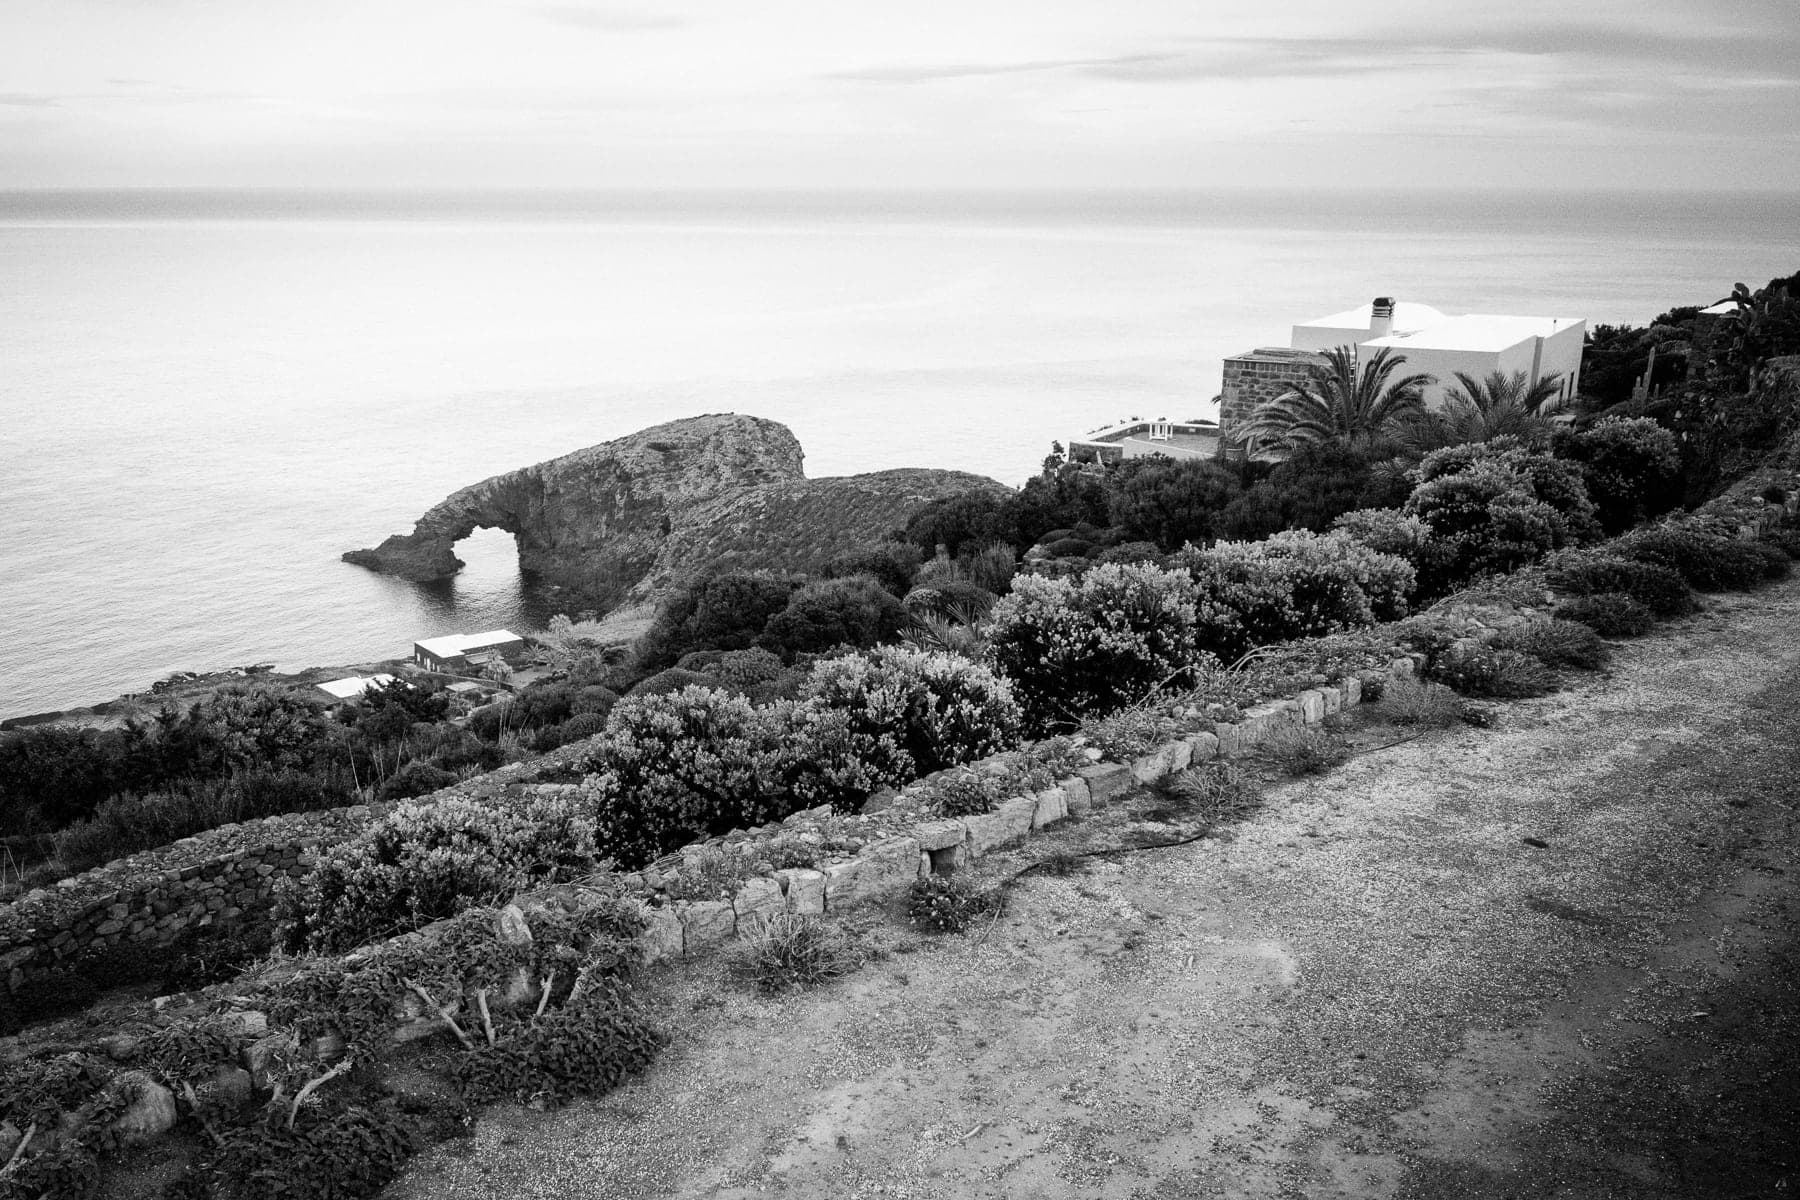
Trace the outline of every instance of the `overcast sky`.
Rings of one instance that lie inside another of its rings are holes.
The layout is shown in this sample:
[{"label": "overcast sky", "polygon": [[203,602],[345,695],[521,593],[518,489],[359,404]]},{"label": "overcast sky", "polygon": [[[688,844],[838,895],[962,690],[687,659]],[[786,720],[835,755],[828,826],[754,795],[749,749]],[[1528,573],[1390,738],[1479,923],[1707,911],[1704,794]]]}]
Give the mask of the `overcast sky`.
[{"label": "overcast sky", "polygon": [[1800,186],[1800,0],[1388,0],[1384,3],[1178,0],[654,0],[0,0],[0,187],[139,186],[503,187],[1079,187],[1499,185],[1520,187],[1771,188]]}]

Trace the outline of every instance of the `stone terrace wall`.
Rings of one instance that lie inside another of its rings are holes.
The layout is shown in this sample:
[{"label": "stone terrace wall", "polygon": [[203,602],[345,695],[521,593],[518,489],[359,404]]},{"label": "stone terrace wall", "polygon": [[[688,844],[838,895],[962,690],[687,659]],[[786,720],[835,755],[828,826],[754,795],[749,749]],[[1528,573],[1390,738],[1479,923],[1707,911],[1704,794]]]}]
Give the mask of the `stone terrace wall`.
[{"label": "stone terrace wall", "polygon": [[1305,352],[1275,348],[1262,349],[1225,359],[1223,363],[1219,424],[1221,439],[1233,445],[1237,440],[1235,432],[1260,405],[1282,394],[1296,383],[1308,378],[1310,366],[1325,364],[1324,356]]},{"label": "stone terrace wall", "polygon": [[[303,874],[317,848],[347,841],[396,805],[389,802],[278,816],[219,827],[154,850],[141,852],[33,891],[0,908],[0,979],[9,994],[89,952],[131,943],[166,946],[186,930],[227,923],[254,924],[270,921],[271,902],[278,880]],[[584,740],[527,762],[512,764],[433,794],[492,800],[522,785],[563,776],[587,748]]]}]

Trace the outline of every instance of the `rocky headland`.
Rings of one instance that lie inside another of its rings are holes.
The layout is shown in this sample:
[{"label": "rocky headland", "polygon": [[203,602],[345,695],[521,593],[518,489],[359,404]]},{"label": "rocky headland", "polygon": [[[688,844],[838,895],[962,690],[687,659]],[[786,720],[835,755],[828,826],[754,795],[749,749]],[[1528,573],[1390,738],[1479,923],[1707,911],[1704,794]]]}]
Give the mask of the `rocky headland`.
[{"label": "rocky headland", "polygon": [[902,469],[845,477],[805,479],[802,447],[789,429],[777,422],[740,414],[714,414],[670,422],[461,488],[420,517],[411,533],[392,535],[375,548],[346,552],[344,561],[416,581],[447,578],[462,567],[453,546],[477,528],[500,528],[514,535],[521,568],[603,606],[651,600],[673,579],[699,568],[814,570],[834,555],[883,537],[931,500],[975,490],[1009,491],[997,481],[961,471]]}]

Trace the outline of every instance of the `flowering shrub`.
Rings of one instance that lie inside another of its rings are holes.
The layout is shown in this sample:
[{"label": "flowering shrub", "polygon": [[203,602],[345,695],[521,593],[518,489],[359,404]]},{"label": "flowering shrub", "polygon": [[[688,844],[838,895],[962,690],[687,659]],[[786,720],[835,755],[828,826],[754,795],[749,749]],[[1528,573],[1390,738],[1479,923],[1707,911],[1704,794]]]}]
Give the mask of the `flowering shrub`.
[{"label": "flowering shrub", "polygon": [[1610,656],[1610,648],[1601,640],[1598,633],[1587,625],[1564,619],[1553,619],[1549,621],[1532,621],[1501,631],[1491,642],[1496,648],[1516,650],[1529,655],[1552,667],[1572,667],[1585,670],[1595,670],[1605,665]]},{"label": "flowering shrub", "polygon": [[1332,524],[1332,530],[1343,534],[1380,553],[1402,558],[1416,567],[1422,562],[1431,536],[1431,528],[1420,518],[1397,509],[1360,509],[1342,515]]},{"label": "flowering shrub", "polygon": [[1089,711],[1105,712],[1136,700],[1164,681],[1187,671],[1196,661],[1196,609],[1192,584],[1187,575],[1146,565],[1106,564],[1094,567],[1078,580],[1021,576],[993,611],[989,637],[996,663],[1013,682],[1028,722],[1038,727],[1070,722]]},{"label": "flowering shrub", "polygon": [[1230,663],[1254,647],[1300,638],[1320,636],[1372,623],[1377,615],[1370,589],[1379,597],[1382,611],[1393,616],[1404,611],[1405,595],[1411,588],[1415,572],[1404,560],[1372,550],[1344,534],[1320,535],[1296,530],[1256,543],[1221,543],[1204,552],[1190,548],[1177,558],[1192,571],[1197,593],[1200,647]]},{"label": "flowering shrub", "polygon": [[955,655],[901,647],[883,647],[870,653],[825,660],[815,664],[801,692],[804,699],[846,715],[851,736],[869,742],[868,761],[886,766],[891,761],[896,778],[929,773],[983,756],[1015,742],[1022,717],[1010,683],[989,669]]},{"label": "flowering shrub", "polygon": [[1421,565],[1421,591],[1436,596],[1479,574],[1508,571],[1544,556],[1569,540],[1567,524],[1554,508],[1534,497],[1529,483],[1499,464],[1483,462],[1459,473],[1439,476],[1420,484],[1408,499],[1405,511],[1422,519],[1432,532]]},{"label": "flowering shrub", "polygon": [[1704,591],[1743,590],[1753,587],[1764,578],[1764,563],[1753,543],[1670,524],[1635,531],[1615,540],[1611,547],[1619,556],[1639,562],[1653,563],[1676,571],[1694,588]]},{"label": "flowering shrub", "polygon": [[455,797],[403,804],[350,840],[323,852],[315,871],[278,891],[277,910],[291,946],[325,950],[345,948],[451,916],[467,907],[502,900],[533,886],[563,881],[593,868],[596,861],[594,822],[563,797],[538,795],[519,807]]},{"label": "flowering shrub", "polygon": [[1466,696],[1496,698],[1523,698],[1543,695],[1555,687],[1555,674],[1539,659],[1521,651],[1481,644],[1459,643],[1444,654],[1432,667],[1433,676]]},{"label": "flowering shrub", "polygon": [[1056,737],[989,759],[978,766],[947,772],[908,792],[928,811],[947,817],[977,815],[991,811],[1000,801],[1044,790],[1088,763],[1080,749],[1068,738]]},{"label": "flowering shrub", "polygon": [[1462,474],[1489,464],[1518,480],[1522,491],[1551,508],[1561,517],[1567,539],[1576,542],[1591,540],[1598,535],[1596,509],[1579,468],[1550,455],[1530,450],[1518,438],[1507,436],[1445,448],[1429,453],[1414,472],[1421,485],[1443,477]]},{"label": "flowering shrub", "polygon": [[852,735],[846,717],[784,701],[759,709],[747,699],[713,688],[690,686],[666,695],[630,696],[614,709],[606,732],[596,739],[581,768],[589,772],[581,786],[595,812],[598,846],[624,864],[638,865],[700,836],[765,823],[812,804],[865,793],[892,779],[882,763],[868,763],[858,756],[866,748]]}]

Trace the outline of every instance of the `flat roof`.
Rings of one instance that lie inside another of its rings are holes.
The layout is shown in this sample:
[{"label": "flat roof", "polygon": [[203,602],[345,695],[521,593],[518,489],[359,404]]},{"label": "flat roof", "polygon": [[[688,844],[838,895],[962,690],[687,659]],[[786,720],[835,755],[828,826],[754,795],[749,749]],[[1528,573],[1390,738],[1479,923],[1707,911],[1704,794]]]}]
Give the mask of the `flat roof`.
[{"label": "flat roof", "polygon": [[393,682],[395,677],[390,674],[379,674],[369,677],[352,676],[317,684],[316,687],[337,699],[343,700],[358,697],[372,686],[385,686]]},{"label": "flat roof", "polygon": [[1423,349],[1494,351],[1506,349],[1534,337],[1547,337],[1583,324],[1585,318],[1560,318],[1470,314],[1446,319],[1430,328],[1407,334],[1398,334],[1366,341],[1362,345],[1379,348],[1390,347],[1403,351],[1409,348]]},{"label": "flat roof", "polygon": [[512,641],[523,641],[520,636],[503,629],[472,634],[447,635],[415,641],[415,648],[436,657],[446,658]]},{"label": "flat roof", "polygon": [[1738,305],[1734,300],[1726,300],[1712,306],[1707,307],[1700,310],[1700,315],[1723,316],[1731,316],[1737,311]]}]

